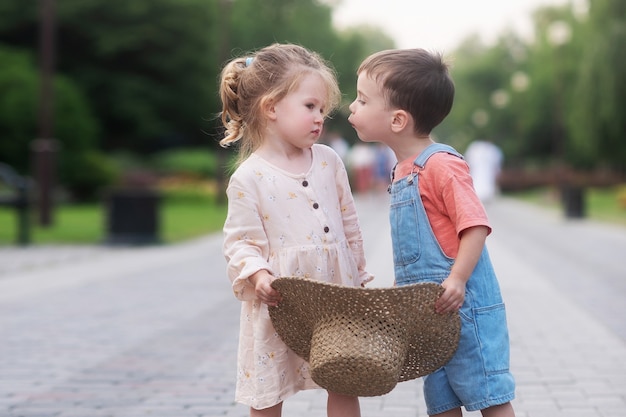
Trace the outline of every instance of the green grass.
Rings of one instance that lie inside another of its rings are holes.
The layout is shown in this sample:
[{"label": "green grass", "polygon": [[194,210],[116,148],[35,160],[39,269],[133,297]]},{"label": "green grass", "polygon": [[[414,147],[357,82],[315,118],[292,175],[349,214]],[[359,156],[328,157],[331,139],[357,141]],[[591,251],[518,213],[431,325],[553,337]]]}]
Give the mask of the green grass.
[{"label": "green grass", "polygon": [[[226,216],[226,205],[216,203],[211,195],[186,188],[175,192],[167,192],[160,207],[160,236],[164,244],[181,241],[220,231]],[[32,217],[31,240],[32,244],[98,244],[106,239],[105,209],[104,204],[64,205],[57,207],[54,213],[54,225],[46,229],[37,225],[34,211]],[[595,188],[586,190],[586,206],[587,218],[626,226],[626,186],[607,188]],[[563,210],[559,203],[557,194],[552,189],[539,189],[508,195],[554,210]],[[0,245],[13,245],[16,240],[16,217],[14,211],[5,207],[0,207]]]},{"label": "green grass", "polygon": [[213,204],[207,201],[203,204],[181,201],[183,202],[170,202],[165,204],[161,219],[163,227],[163,232],[162,237],[165,242],[174,242],[188,239],[214,232],[221,231],[226,215],[226,206]]},{"label": "green grass", "polygon": [[[31,243],[36,244],[95,244],[103,242],[106,237],[106,216],[104,204],[86,204],[84,205],[64,205],[57,207],[54,212],[54,221],[52,227],[44,228],[38,225],[34,213],[31,219]],[[160,237],[164,243],[171,243],[197,237],[221,230],[226,214],[226,205],[216,205],[211,198],[178,199],[174,198],[165,198],[160,207]],[[13,245],[16,240],[16,217],[13,210],[4,207],[0,209],[0,245]]]},{"label": "green grass", "polygon": [[[617,186],[615,187],[593,188],[586,189],[585,194],[585,201],[586,217],[591,219],[609,223],[619,224],[626,226],[626,186]],[[507,195],[517,198],[536,204],[549,209],[563,211],[557,192],[553,189],[549,188],[542,188]]]}]

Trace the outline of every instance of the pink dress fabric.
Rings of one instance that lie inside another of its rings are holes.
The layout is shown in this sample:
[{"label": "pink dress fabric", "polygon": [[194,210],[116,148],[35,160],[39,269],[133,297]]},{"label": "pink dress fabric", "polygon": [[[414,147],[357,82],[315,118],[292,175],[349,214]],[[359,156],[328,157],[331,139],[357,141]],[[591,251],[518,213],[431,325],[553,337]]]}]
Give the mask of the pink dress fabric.
[{"label": "pink dress fabric", "polygon": [[260,410],[272,406],[301,390],[319,387],[310,378],[308,364],[286,347],[273,328],[266,305],[255,299],[254,289],[247,277],[264,268],[277,277],[284,276],[301,277],[349,286],[358,286],[374,278],[366,272],[361,231],[345,168],[339,156],[328,146],[317,144],[312,147],[312,164],[308,172],[297,174],[286,172],[254,154],[241,164],[231,177],[227,191],[229,203],[228,214],[224,227],[224,253],[228,264],[227,269],[235,296],[242,301],[237,371],[236,401]]}]

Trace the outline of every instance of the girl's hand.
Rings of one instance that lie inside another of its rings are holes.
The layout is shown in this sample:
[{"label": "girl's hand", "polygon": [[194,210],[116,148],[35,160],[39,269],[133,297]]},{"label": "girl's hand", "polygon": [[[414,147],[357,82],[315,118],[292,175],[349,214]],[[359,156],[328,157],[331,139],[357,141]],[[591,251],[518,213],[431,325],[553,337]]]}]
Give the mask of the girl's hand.
[{"label": "girl's hand", "polygon": [[465,291],[466,281],[462,279],[455,279],[452,275],[442,282],[442,286],[444,287],[444,291],[435,304],[435,311],[440,314],[448,313],[459,310],[463,304],[465,296]]},{"label": "girl's hand", "polygon": [[276,306],[281,299],[280,293],[271,286],[271,283],[275,278],[265,270],[260,270],[251,276],[249,279],[255,287],[255,294],[258,299],[269,306]]}]

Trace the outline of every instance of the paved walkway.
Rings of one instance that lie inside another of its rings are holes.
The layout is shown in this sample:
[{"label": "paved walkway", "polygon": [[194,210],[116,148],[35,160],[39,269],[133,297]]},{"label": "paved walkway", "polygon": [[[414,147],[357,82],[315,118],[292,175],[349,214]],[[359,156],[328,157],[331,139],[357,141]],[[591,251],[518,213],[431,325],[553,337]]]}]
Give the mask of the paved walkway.
[{"label": "paved walkway", "polygon": [[[230,292],[221,251],[221,235],[214,235],[177,245],[145,248],[65,247],[0,248],[0,417],[22,417],[248,416],[248,408],[233,403],[239,305]],[[514,404],[518,417],[614,417],[626,415],[626,262],[626,229],[594,223],[590,221],[566,221],[559,215],[503,198],[487,206],[494,230],[487,243],[500,280],[507,307],[511,337],[512,367],[518,386]],[[358,197],[358,206],[363,225],[369,269],[377,276],[375,286],[388,286],[392,283],[386,195]],[[401,383],[389,395],[361,399],[362,417],[426,417],[420,380]],[[299,393],[285,402],[283,416],[325,416],[325,393],[318,390]]]}]

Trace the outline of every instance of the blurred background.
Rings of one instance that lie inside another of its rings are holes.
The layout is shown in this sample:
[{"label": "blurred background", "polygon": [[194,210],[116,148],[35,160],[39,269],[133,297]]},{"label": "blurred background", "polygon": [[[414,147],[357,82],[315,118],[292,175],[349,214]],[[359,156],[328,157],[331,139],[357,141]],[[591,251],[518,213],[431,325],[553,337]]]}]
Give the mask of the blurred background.
[{"label": "blurred background", "polygon": [[626,54],[626,3],[622,0],[567,1],[545,0],[490,1],[466,2],[440,1],[435,5],[422,2],[329,0],[5,0],[0,3],[0,245],[62,243],[144,244],[177,241],[220,230],[226,213],[224,190],[235,151],[220,149],[218,75],[225,60],[276,42],[294,42],[321,53],[337,69],[344,105],[326,124],[324,141],[334,146],[345,158],[356,193],[378,192],[386,188],[388,170],[394,158],[378,147],[363,149],[347,121],[348,105],[355,97],[356,69],[364,57],[378,50],[401,47],[421,47],[442,52],[451,65],[457,90],[453,112],[435,131],[436,138],[464,152],[476,141],[495,145],[499,155],[494,170],[498,191],[556,207],[567,217],[593,217],[626,225]]}]

